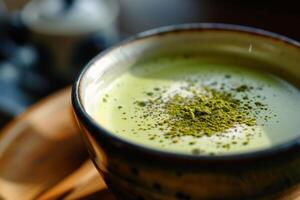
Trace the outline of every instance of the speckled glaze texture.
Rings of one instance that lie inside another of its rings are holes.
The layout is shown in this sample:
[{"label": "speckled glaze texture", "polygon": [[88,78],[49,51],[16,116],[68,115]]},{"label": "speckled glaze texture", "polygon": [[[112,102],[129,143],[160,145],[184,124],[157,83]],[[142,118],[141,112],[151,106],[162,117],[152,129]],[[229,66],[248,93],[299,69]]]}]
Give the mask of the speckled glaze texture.
[{"label": "speckled glaze texture", "polygon": [[[177,36],[180,45],[180,35],[184,34],[186,38],[196,38],[204,32],[214,34],[218,37],[224,36],[230,44],[235,45],[235,40],[248,40],[253,42],[257,41],[258,56],[261,52],[267,52],[267,49],[272,49],[265,55],[278,64],[278,68],[274,69],[274,72],[285,78],[289,78],[296,86],[300,78],[300,48],[297,42],[282,36],[253,28],[220,24],[189,24],[158,29],[140,34],[101,54],[88,64],[77,80],[73,88],[72,99],[75,115],[82,129],[82,134],[92,160],[110,189],[118,199],[133,200],[166,200],[231,199],[273,199],[296,184],[300,182],[300,153],[299,138],[282,145],[275,146],[269,149],[254,152],[235,155],[213,156],[198,156],[161,152],[121,140],[103,128],[90,117],[84,107],[82,92],[87,84],[82,85],[83,80],[90,69],[97,67],[96,63],[112,54],[118,57],[115,51],[121,48],[136,46],[132,48],[138,48],[138,44],[143,44],[150,40],[160,40],[155,47],[162,45],[162,40],[168,40],[168,44],[178,45],[167,39]],[[109,75],[110,66],[106,66],[106,71]],[[128,53],[127,57],[137,55]],[[277,62],[286,60],[285,64]],[[141,51],[138,56],[146,53]],[[244,46],[242,42],[236,45]],[[194,54],[198,49],[193,49]],[[233,38],[240,35],[240,38]]]}]

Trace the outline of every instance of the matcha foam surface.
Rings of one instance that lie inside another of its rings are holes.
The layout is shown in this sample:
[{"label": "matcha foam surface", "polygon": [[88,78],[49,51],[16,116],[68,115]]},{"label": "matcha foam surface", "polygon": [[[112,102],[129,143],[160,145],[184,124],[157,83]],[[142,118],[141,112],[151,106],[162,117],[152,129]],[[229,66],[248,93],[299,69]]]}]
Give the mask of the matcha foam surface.
[{"label": "matcha foam surface", "polygon": [[300,116],[300,93],[297,89],[285,81],[273,75],[241,66],[229,64],[222,64],[202,61],[201,59],[162,58],[154,61],[136,64],[113,81],[106,87],[100,90],[94,107],[88,111],[99,124],[117,136],[125,140],[162,151],[190,154],[206,154],[210,155],[240,153],[259,150],[291,140],[298,136],[298,123]]}]

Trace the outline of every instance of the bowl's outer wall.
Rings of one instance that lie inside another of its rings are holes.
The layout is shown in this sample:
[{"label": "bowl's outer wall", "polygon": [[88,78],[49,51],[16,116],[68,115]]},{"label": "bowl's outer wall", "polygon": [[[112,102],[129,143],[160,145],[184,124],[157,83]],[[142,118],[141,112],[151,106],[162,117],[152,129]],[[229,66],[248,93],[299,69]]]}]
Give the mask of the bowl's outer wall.
[{"label": "bowl's outer wall", "polygon": [[196,170],[188,170],[175,165],[171,166],[162,166],[160,162],[153,159],[154,165],[149,165],[145,162],[139,160],[147,159],[147,155],[134,155],[140,157],[137,161],[127,159],[122,155],[126,154],[126,148],[122,149],[122,147],[116,152],[106,148],[104,144],[105,140],[99,141],[94,138],[86,124],[80,122],[81,129],[83,130],[83,136],[88,148],[91,157],[96,167],[99,171],[114,194],[118,195],[122,199],[145,199],[149,200],[158,199],[166,200],[185,199],[249,199],[266,197],[288,188],[300,181],[300,161],[297,157],[280,163],[270,165],[267,161],[264,167],[255,167],[255,165],[250,169],[245,169],[238,163],[231,167],[227,167],[222,170],[222,165],[217,168],[209,168]]}]

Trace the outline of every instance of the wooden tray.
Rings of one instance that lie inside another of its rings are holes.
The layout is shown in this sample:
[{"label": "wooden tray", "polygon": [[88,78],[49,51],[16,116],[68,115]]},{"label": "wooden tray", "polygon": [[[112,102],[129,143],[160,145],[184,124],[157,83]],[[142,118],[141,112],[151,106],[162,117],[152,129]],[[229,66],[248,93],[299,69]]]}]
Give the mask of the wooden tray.
[{"label": "wooden tray", "polygon": [[[87,153],[81,139],[78,128],[73,117],[70,100],[70,89],[68,88],[57,93],[45,99],[33,106],[6,126],[0,133],[0,200],[5,199],[9,200],[54,199],[93,199],[114,200],[113,196],[107,189],[102,179],[92,164],[88,159]],[[300,184],[288,191],[284,195],[271,199],[282,200],[293,200],[300,199]]]},{"label": "wooden tray", "polygon": [[45,99],[33,106],[6,126],[0,133],[0,199],[17,200],[46,199],[112,199],[112,195],[108,191],[103,181],[89,160],[78,129],[72,114],[70,99],[70,89],[68,88],[57,93]]}]

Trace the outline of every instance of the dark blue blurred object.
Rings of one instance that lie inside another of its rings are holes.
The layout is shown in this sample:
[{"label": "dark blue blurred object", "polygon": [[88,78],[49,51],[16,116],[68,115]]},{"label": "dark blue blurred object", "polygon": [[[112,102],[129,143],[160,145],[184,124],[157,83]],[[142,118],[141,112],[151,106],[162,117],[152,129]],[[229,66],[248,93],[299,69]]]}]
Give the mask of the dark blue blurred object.
[{"label": "dark blue blurred object", "polygon": [[22,24],[18,15],[14,14],[10,17],[8,17],[0,23],[1,30],[0,35],[0,99],[0,126],[7,122],[7,121],[25,110],[30,105],[42,97],[59,87],[59,83],[51,79],[39,66],[45,64],[45,58],[41,52],[35,47],[27,43],[28,36],[28,32],[24,25]]},{"label": "dark blue blurred object", "polygon": [[39,72],[37,66],[39,62],[40,58],[38,52],[35,48],[29,45],[18,46],[14,42],[7,40],[2,41],[4,42],[0,41],[4,46],[4,48],[0,48],[0,89],[1,93],[0,98],[0,111],[1,115],[5,115],[4,119],[8,119],[18,114],[23,111],[26,107],[30,105],[43,96],[54,90],[56,86],[52,84],[48,77]]},{"label": "dark blue blurred object", "polygon": [[73,5],[75,1],[76,0],[64,0],[64,6],[65,4],[64,8],[64,12],[70,9]]},{"label": "dark blue blurred object", "polygon": [[[92,30],[86,34],[80,34],[73,31],[72,34],[52,34],[56,33],[55,26],[49,32],[40,32],[28,25],[22,16],[23,12],[17,12],[13,13],[8,16],[2,17],[0,8],[0,93],[0,126],[8,120],[26,109],[27,107],[43,97],[56,90],[70,84],[77,72],[93,57],[112,44],[112,35],[99,33],[101,29],[94,31],[95,27],[90,27]],[[64,18],[68,23],[69,13],[79,6],[87,6],[78,0],[62,0],[64,4],[61,5],[61,10],[57,8],[59,12],[52,12],[54,16],[50,15],[50,21],[41,24],[54,23],[53,18],[61,22]],[[67,59],[66,66],[59,66],[60,62],[54,62],[63,60],[64,54]],[[70,46],[64,50],[64,40]],[[34,3],[36,4],[40,1],[29,1]],[[65,55],[69,55],[67,51],[71,51],[70,57]],[[53,56],[59,54],[58,58]],[[56,28],[60,29],[62,27],[58,26]],[[103,28],[103,32],[108,31]],[[82,12],[86,9],[82,8]],[[87,17],[88,21],[91,18]],[[74,40],[74,45],[71,41]],[[52,44],[56,47],[53,48]]]}]

